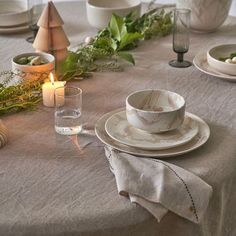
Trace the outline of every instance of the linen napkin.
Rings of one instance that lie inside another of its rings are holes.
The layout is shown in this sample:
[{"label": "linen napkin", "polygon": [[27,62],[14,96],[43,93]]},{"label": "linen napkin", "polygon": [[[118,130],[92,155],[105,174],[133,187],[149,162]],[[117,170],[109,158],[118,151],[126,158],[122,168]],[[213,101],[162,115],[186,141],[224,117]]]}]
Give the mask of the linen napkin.
[{"label": "linen napkin", "polygon": [[105,152],[110,165],[111,170],[115,176],[117,186],[119,194],[129,197],[130,201],[139,204],[150,212],[159,222],[162,218],[169,210],[195,223],[199,223],[201,220],[207,208],[212,192],[212,187],[197,176],[186,170],[177,166],[158,159],[137,157],[132,155],[120,152],[109,147],[105,147]]}]

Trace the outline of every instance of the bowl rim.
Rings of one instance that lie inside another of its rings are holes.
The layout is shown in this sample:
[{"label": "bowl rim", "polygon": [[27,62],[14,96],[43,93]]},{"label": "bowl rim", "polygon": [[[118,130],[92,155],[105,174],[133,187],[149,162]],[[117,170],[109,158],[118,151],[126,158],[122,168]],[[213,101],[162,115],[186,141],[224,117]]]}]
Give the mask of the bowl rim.
[{"label": "bowl rim", "polygon": [[[186,102],[184,98],[184,97],[177,93],[169,90],[161,89],[146,89],[142,90],[139,90],[135,91],[127,96],[126,101],[126,107],[127,105],[136,110],[144,113],[159,114],[163,114],[175,112],[180,110],[183,109],[184,106],[185,108]],[[166,92],[177,95],[178,96],[183,100],[183,104],[179,107],[170,111],[148,111],[137,108],[130,104],[128,100],[131,99],[129,98],[135,94],[143,92],[147,92],[148,91],[155,91]]]},{"label": "bowl rim", "polygon": [[[43,66],[50,64],[55,63],[55,57],[51,54],[43,52],[28,52],[30,53],[25,53],[16,55],[16,56],[11,59],[12,63],[13,64],[19,66],[21,66],[23,68],[31,67],[31,66],[35,68],[36,69]],[[44,64],[40,65],[24,65],[18,64],[15,60],[18,58],[25,56],[31,56],[29,55],[35,56],[33,55],[38,56],[44,55],[43,56],[47,57],[48,62]]]},{"label": "bowl rim", "polygon": [[213,47],[207,50],[207,57],[208,57],[212,60],[217,63],[219,63],[219,65],[226,66],[226,65],[229,66],[236,66],[236,64],[232,63],[231,64],[229,63],[224,62],[217,59],[211,55],[211,51],[214,49],[225,46],[228,46],[235,45],[235,49],[236,48],[236,44],[230,43],[232,44],[220,44]]},{"label": "bowl rim", "polygon": [[[90,6],[91,8],[103,10],[124,10],[136,7],[140,7],[142,2],[140,1],[142,0],[134,0],[138,2],[134,5],[127,7],[113,7],[109,8],[97,6],[91,3],[91,1],[95,1],[93,0],[87,0],[86,3],[86,5]],[[129,1],[131,0],[126,0]]]}]

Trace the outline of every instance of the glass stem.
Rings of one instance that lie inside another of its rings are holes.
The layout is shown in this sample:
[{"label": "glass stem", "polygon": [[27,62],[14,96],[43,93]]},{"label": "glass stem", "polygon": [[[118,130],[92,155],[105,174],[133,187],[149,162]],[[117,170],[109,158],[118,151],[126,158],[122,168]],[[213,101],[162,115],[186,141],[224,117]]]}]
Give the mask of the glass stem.
[{"label": "glass stem", "polygon": [[184,54],[185,53],[177,53],[177,61],[179,62],[183,62]]}]

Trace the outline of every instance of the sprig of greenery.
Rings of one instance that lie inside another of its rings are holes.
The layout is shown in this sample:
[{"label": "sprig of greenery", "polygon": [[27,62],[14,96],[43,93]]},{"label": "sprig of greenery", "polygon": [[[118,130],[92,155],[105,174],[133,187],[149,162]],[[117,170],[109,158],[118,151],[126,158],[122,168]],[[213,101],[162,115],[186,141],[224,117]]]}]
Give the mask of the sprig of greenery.
[{"label": "sprig of greenery", "polygon": [[[0,85],[0,115],[11,112],[16,112],[25,109],[33,108],[41,99],[41,86],[44,80],[48,77],[48,73],[36,73],[38,72],[30,73],[26,73],[18,72],[20,73],[15,73],[11,71],[5,71],[0,73],[0,78],[2,82]],[[16,80],[18,80],[12,84],[11,83]]]},{"label": "sprig of greenery", "polygon": [[61,69],[64,81],[76,77],[86,75],[87,72],[100,71],[101,68],[113,71],[114,70],[122,70],[119,61],[121,59],[133,64],[134,66],[135,61],[132,55],[127,51],[137,47],[140,40],[146,40],[156,36],[164,36],[170,33],[172,28],[171,12],[167,14],[163,8],[155,8],[144,14],[140,18],[136,18],[135,14],[132,12],[125,17],[121,17],[115,14],[113,14],[107,27],[100,31],[95,37],[93,42],[88,45],[81,44],[75,52],[70,52],[64,63],[62,64]]}]

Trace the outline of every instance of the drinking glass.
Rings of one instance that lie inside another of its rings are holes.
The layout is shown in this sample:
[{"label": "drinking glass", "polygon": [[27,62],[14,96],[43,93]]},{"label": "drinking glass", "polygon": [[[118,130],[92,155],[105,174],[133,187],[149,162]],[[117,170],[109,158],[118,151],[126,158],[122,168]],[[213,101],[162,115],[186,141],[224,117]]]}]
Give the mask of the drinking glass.
[{"label": "drinking glass", "polygon": [[174,13],[174,17],[173,38],[173,51],[178,54],[177,55],[177,60],[170,60],[169,65],[174,67],[183,68],[188,67],[192,65],[192,63],[184,60],[184,55],[189,49],[189,37],[190,21],[190,17],[191,13],[190,9],[175,9]]},{"label": "drinking glass", "polygon": [[82,112],[82,90],[79,88],[70,86],[66,86],[64,87],[60,87],[55,89],[55,129],[57,133],[64,135],[74,135],[80,133],[82,130],[82,122],[81,118]]},{"label": "drinking glass", "polygon": [[28,37],[26,40],[31,43],[33,43],[36,36],[39,28],[37,24],[38,21],[43,9],[43,0],[27,0],[28,15],[29,23],[29,29],[33,32],[33,36]]}]

